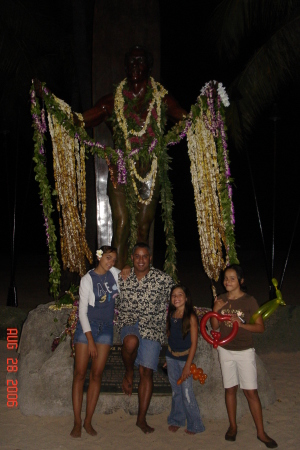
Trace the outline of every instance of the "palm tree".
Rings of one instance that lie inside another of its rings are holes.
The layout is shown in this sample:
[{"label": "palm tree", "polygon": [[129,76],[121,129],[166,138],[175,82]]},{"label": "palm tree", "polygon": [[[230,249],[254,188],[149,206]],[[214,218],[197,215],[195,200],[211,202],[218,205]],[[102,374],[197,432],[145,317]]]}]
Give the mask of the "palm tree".
[{"label": "palm tree", "polygon": [[[255,125],[272,104],[276,103],[282,93],[287,92],[290,85],[299,90],[295,80],[299,78],[300,48],[300,13],[299,0],[221,0],[215,10],[208,25],[210,31],[209,36],[213,36],[211,44],[215,50],[217,58],[222,67],[227,67],[227,75],[229,79],[229,95],[231,99],[231,104],[227,113],[227,124],[229,128],[229,135],[235,148],[245,150],[250,171],[250,176],[255,199],[256,212],[258,216],[260,231],[263,243],[263,247],[271,297],[274,293],[271,281],[274,269],[276,182],[276,147],[274,142],[273,167],[272,232],[268,234],[271,238],[271,270],[269,266],[262,224],[254,184],[249,153],[247,149],[247,144],[255,129]],[[290,229],[287,234],[292,235],[289,248],[280,282],[281,286],[297,223],[298,217],[292,234]],[[276,127],[277,115],[271,117]],[[292,103],[293,99],[292,93],[288,92]],[[265,175],[264,188],[267,183]]]},{"label": "palm tree", "polygon": [[227,121],[234,146],[239,149],[243,147],[243,140],[251,135],[254,124],[266,108],[276,100],[281,90],[296,77],[299,71],[300,55],[300,9],[298,0],[222,0],[216,8],[208,25],[209,33],[211,39],[211,47],[215,49],[219,63],[230,68],[230,85],[229,90],[232,101],[228,113]]}]

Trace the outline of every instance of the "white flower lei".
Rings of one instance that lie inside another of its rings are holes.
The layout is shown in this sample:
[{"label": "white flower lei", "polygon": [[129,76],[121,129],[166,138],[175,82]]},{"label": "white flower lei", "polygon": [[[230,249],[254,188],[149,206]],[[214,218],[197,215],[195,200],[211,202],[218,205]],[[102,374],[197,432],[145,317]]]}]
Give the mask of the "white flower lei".
[{"label": "white flower lei", "polygon": [[132,130],[128,130],[127,121],[124,114],[124,107],[125,103],[123,93],[123,89],[127,81],[126,77],[117,87],[114,102],[114,108],[117,120],[121,129],[123,132],[127,151],[131,153],[131,143],[129,139],[128,140],[129,135],[140,137],[144,135],[150,122],[152,110],[156,104],[157,118],[157,125],[160,131],[161,129],[161,102],[163,97],[168,93],[166,89],[159,83],[154,80],[153,77],[150,77],[151,86],[153,91],[152,95],[152,99],[148,107],[147,112],[147,116],[144,124],[139,131]]},{"label": "white flower lei", "polygon": [[220,96],[221,100],[225,107],[228,107],[230,105],[229,98],[226,92],[225,88],[222,83],[218,83],[218,86],[217,91]]},{"label": "white flower lei", "polygon": [[[150,171],[146,176],[147,177],[143,178],[138,174],[136,170],[135,164],[131,159],[130,162],[130,171],[132,176],[132,180],[134,189],[135,192],[138,197],[139,202],[144,204],[147,205],[151,202],[154,190],[155,185],[155,181],[157,170],[157,158],[154,154]],[[141,197],[138,191],[134,177],[138,179],[141,183],[145,183],[150,180],[152,180],[151,187],[151,189],[149,197],[145,200]]]},{"label": "white flower lei", "polygon": [[[57,208],[61,213],[61,218],[59,218],[61,240],[60,240],[63,265],[64,269],[67,268],[72,272],[77,272],[82,276],[86,273],[85,256],[91,263],[92,259],[92,255],[87,243],[85,235],[86,221],[86,191],[85,168],[85,145],[79,145],[78,141],[70,136],[68,131],[62,126],[59,123],[55,116],[49,111],[48,115],[49,129],[53,146],[53,165],[55,182],[55,186],[57,193]],[[71,116],[71,108],[62,100],[53,95],[61,110],[70,118]],[[83,120],[82,116],[78,114],[79,118]]]},{"label": "white flower lei", "polygon": [[225,266],[222,254],[222,238],[224,238],[224,226],[218,198],[219,188],[219,170],[217,160],[217,155],[215,143],[212,135],[206,127],[204,121],[199,116],[187,132],[188,144],[188,151],[191,163],[191,168],[192,182],[194,187],[195,203],[201,251],[202,262],[206,273],[212,279],[218,280],[220,272]]},{"label": "white flower lei", "polygon": [[222,102],[225,107],[227,107],[230,105],[229,98],[226,92],[225,88],[221,82],[218,82],[214,80],[212,82],[208,82],[202,87],[200,92],[200,96],[204,96],[206,92],[207,88],[211,87],[214,83],[214,85],[218,84],[217,91],[220,96]]}]

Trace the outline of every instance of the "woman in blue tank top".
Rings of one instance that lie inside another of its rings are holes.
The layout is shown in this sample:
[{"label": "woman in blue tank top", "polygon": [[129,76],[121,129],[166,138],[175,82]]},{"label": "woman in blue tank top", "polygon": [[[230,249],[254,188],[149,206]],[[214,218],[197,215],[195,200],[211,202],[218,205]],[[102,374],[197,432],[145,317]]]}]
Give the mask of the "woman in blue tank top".
[{"label": "woman in blue tank top", "polygon": [[118,285],[118,276],[119,270],[113,267],[116,261],[117,255],[117,251],[114,247],[108,246],[103,246],[96,252],[98,261],[97,267],[91,270],[81,279],[79,291],[79,319],[74,336],[75,352],[75,360],[72,393],[72,397],[74,414],[74,426],[70,434],[73,437],[81,437],[81,413],[83,394],[83,388],[89,360],[91,357],[92,361],[89,384],[87,393],[86,414],[83,426],[88,434],[95,436],[97,433],[92,426],[91,421],[98,399],[100,392],[102,375],[113,341],[113,323],[115,302],[115,298],[118,294],[119,290]]},{"label": "woman in blue tank top", "polygon": [[[203,432],[205,428],[202,422],[198,405],[193,391],[192,380],[190,369],[197,347],[198,333],[198,325],[197,318],[194,312],[190,294],[187,288],[182,285],[176,285],[171,290],[169,307],[167,319],[168,348],[166,354],[168,376],[172,389],[172,404],[171,411],[168,417],[169,430],[174,433],[181,427],[185,426],[185,422],[187,421],[186,433],[193,434]],[[183,381],[180,385],[176,384],[180,377]]]}]

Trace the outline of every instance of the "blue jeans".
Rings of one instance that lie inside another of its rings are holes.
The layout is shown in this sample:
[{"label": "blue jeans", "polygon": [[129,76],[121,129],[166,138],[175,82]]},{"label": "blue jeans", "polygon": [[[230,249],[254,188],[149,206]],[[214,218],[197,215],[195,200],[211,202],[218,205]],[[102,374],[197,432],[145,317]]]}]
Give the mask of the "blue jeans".
[{"label": "blue jeans", "polygon": [[203,432],[205,429],[200,416],[200,411],[193,391],[192,382],[192,376],[191,376],[181,384],[177,386],[177,380],[181,377],[183,368],[184,368],[186,362],[173,359],[166,356],[168,376],[172,389],[172,404],[171,411],[168,417],[168,424],[181,427],[185,426],[186,419],[187,421],[187,430],[191,432],[198,433]]}]

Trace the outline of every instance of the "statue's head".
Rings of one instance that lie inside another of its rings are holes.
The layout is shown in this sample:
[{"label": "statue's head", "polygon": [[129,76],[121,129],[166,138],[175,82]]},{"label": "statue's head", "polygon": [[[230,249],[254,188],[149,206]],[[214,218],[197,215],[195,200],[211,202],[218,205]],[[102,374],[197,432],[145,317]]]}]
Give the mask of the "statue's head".
[{"label": "statue's head", "polygon": [[153,66],[153,57],[151,53],[142,46],[134,46],[126,53],[125,58],[125,69],[127,77],[130,81],[135,82],[143,81],[149,77]]}]

